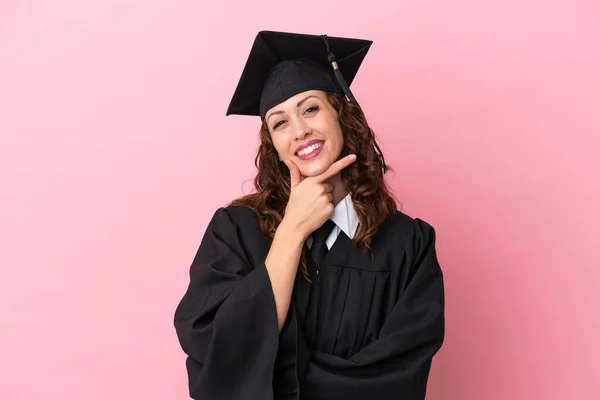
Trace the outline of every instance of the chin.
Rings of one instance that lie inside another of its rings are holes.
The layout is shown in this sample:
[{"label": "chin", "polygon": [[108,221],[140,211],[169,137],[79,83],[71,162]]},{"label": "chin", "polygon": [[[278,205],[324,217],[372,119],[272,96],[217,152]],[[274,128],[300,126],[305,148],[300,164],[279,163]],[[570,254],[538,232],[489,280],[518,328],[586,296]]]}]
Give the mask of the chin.
[{"label": "chin", "polygon": [[307,166],[301,170],[301,174],[306,177],[316,176],[321,174],[327,170],[331,164],[332,163],[320,163],[314,162],[315,165]]}]

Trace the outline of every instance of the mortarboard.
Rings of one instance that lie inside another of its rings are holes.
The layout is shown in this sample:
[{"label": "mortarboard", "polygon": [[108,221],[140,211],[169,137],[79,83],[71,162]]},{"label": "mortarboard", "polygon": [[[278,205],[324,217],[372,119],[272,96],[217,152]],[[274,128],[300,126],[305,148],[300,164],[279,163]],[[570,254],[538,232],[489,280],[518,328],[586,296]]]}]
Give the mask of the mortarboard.
[{"label": "mortarboard", "polygon": [[[259,116],[262,120],[269,109],[304,91],[315,90],[345,94],[351,102],[358,105],[349,87],[372,43],[371,40],[345,38],[271,31],[260,31],[256,37],[240,79],[228,108],[226,115],[234,114]],[[384,174],[387,170],[380,148],[375,141],[376,147],[382,157]]]}]

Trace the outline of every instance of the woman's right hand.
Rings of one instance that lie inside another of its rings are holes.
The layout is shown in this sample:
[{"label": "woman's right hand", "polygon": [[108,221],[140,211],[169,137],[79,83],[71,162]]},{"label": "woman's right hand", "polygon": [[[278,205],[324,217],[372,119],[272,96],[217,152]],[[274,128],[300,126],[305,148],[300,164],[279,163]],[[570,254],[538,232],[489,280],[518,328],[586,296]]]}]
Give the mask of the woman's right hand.
[{"label": "woman's right hand", "polygon": [[332,193],[334,185],[326,181],[339,173],[342,169],[346,167],[356,160],[356,156],[351,154],[333,163],[326,171],[319,175],[312,177],[307,177],[302,180],[298,166],[291,160],[283,160],[290,172],[290,195],[285,211],[284,220],[296,229],[306,238],[332,216],[334,211],[333,197]]}]

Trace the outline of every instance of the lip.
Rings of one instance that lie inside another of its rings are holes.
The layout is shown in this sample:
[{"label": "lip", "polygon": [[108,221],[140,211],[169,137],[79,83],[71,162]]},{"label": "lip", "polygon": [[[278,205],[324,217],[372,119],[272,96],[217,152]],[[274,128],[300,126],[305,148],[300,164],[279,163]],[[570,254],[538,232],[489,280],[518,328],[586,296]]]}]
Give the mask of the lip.
[{"label": "lip", "polygon": [[304,144],[299,146],[295,151],[295,155],[296,154],[300,151],[316,143],[324,142],[324,140],[320,140],[314,139]]},{"label": "lip", "polygon": [[312,159],[318,156],[322,151],[324,147],[325,146],[321,146],[309,154],[301,156],[297,156],[300,160],[305,161]]}]

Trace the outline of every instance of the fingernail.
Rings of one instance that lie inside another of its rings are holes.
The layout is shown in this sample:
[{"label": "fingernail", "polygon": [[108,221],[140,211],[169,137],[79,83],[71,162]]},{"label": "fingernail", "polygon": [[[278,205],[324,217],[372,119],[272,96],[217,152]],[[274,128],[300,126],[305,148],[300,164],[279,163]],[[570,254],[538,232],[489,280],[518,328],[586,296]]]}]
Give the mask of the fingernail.
[{"label": "fingernail", "polygon": [[352,160],[356,159],[356,155],[354,154],[352,154],[348,157]]}]

